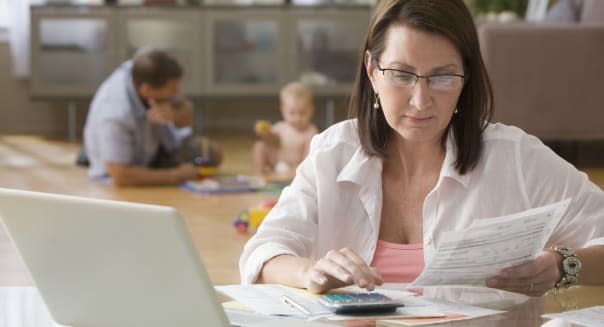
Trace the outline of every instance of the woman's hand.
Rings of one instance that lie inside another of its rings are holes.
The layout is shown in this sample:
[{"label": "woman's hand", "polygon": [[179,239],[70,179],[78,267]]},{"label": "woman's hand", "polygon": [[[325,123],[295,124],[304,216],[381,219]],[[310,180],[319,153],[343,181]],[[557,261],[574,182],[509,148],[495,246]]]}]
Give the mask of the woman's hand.
[{"label": "woman's hand", "polygon": [[544,250],[534,259],[522,264],[502,270],[499,274],[486,280],[486,286],[536,297],[542,296],[546,292],[554,287],[557,282],[561,277],[560,273],[561,257],[558,253],[550,249]]},{"label": "woman's hand", "polygon": [[310,292],[317,293],[321,293],[331,289],[354,284],[359,287],[364,288],[370,291],[374,289],[376,285],[381,285],[383,282],[381,275],[377,269],[368,266],[355,252],[348,248],[344,248],[340,250],[331,250],[322,258],[316,262],[306,271],[306,287]]}]

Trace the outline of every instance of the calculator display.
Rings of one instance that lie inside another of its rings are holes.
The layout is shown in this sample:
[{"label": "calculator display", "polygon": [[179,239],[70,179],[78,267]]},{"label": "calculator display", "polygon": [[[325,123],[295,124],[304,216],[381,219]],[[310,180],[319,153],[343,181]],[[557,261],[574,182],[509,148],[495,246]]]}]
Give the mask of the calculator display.
[{"label": "calculator display", "polygon": [[380,293],[374,292],[369,293],[335,293],[322,295],[319,301],[320,303],[332,311],[337,314],[356,314],[371,313],[392,312],[398,307],[404,306],[401,302],[393,300],[390,298]]}]

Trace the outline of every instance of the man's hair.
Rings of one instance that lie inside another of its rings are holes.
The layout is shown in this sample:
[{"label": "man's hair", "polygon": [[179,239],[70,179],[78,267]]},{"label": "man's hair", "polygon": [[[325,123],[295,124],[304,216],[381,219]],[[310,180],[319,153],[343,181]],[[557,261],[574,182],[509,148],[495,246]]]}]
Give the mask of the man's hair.
[{"label": "man's hair", "polygon": [[136,88],[140,87],[143,83],[147,83],[154,89],[160,88],[166,84],[169,80],[180,79],[183,74],[182,68],[176,60],[163,51],[155,50],[149,50],[135,56],[132,71],[133,82]]},{"label": "man's hair", "polygon": [[287,98],[290,97],[298,101],[306,101],[312,104],[313,100],[313,96],[312,92],[309,87],[304,84],[300,82],[290,82],[283,87],[280,92],[280,99],[282,103],[286,97]]},{"label": "man's hair", "polygon": [[375,67],[386,46],[386,33],[391,26],[405,26],[418,30],[445,37],[454,45],[461,55],[464,67],[465,82],[457,103],[458,113],[454,115],[441,140],[443,145],[452,129],[457,156],[455,166],[459,173],[463,174],[475,167],[479,160],[483,149],[482,134],[492,117],[493,109],[493,95],[491,85],[479,47],[479,43],[473,19],[465,3],[461,0],[380,0],[377,5],[370,21],[370,25],[361,57],[361,62],[357,68],[355,81],[349,107],[349,116],[358,118],[358,131],[362,148],[369,155],[385,158],[386,146],[394,132],[388,124],[382,111],[373,109],[374,93],[368,76],[363,58],[368,51],[372,60],[368,64]]}]

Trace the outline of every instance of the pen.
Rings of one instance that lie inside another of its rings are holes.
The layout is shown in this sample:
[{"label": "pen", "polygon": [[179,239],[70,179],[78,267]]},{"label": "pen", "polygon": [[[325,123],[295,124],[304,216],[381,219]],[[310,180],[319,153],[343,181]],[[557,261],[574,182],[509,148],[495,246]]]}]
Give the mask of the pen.
[{"label": "pen", "polygon": [[281,299],[284,303],[289,305],[293,307],[298,310],[307,315],[311,315],[311,312],[303,306],[298,303],[294,301],[289,297],[285,295],[281,297]]}]

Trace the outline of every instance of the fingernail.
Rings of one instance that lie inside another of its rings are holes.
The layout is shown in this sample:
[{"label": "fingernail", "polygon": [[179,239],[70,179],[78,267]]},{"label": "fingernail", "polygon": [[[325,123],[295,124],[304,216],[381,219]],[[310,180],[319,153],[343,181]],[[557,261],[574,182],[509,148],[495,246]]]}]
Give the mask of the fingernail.
[{"label": "fingernail", "polygon": [[486,280],[486,285],[489,287],[493,287],[497,285],[498,284],[498,280],[495,278],[490,278]]},{"label": "fingernail", "polygon": [[322,285],[324,285],[327,281],[328,280],[324,277],[319,277],[318,279],[318,283]]},{"label": "fingernail", "polygon": [[359,284],[360,287],[363,287],[367,285],[368,283],[368,281],[364,279],[360,279],[358,284]]}]

